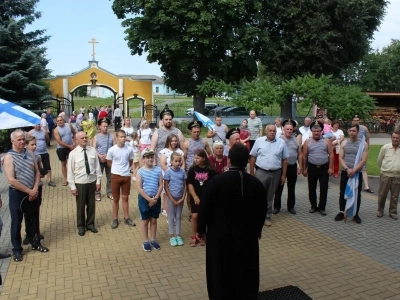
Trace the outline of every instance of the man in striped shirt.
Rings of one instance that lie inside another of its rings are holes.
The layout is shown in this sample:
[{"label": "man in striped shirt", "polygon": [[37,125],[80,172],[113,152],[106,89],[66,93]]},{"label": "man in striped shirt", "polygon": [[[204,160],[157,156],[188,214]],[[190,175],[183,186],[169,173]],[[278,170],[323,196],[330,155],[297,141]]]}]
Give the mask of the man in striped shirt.
[{"label": "man in striped shirt", "polygon": [[250,149],[252,148],[255,142],[255,140],[263,135],[263,126],[261,120],[256,116],[256,112],[253,110],[251,110],[249,114],[250,118],[248,118],[248,128],[250,132],[250,137],[249,141],[250,145]]}]

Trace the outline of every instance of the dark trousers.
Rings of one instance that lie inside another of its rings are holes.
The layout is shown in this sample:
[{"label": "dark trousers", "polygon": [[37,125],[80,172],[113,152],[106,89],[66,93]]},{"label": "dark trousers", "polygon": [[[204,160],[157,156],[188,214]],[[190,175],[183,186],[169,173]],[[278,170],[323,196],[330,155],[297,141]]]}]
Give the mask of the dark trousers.
[{"label": "dark trousers", "polygon": [[[287,168],[287,172],[286,176],[287,180],[288,195],[287,202],[287,208],[289,209],[294,208],[295,204],[295,188],[297,180],[297,164],[292,164],[294,165],[288,165]],[[280,209],[281,207],[281,200],[284,187],[284,185],[278,185],[278,187],[275,193],[274,204],[274,208],[276,209]]]},{"label": "dark trousers", "polygon": [[250,152],[253,146],[254,146],[255,140],[249,140],[250,150]]},{"label": "dark trousers", "polygon": [[[37,207],[37,209],[29,212],[29,213],[24,214],[25,222],[25,231],[29,241],[33,240],[33,238],[37,235],[35,234],[40,234],[40,215],[39,217],[40,210],[40,206],[42,202],[42,190],[43,186],[39,186],[38,189],[38,196],[34,201],[34,202]],[[29,221],[31,223],[31,227],[26,225]],[[32,227],[36,230],[33,232],[28,232],[33,229],[32,228]]]},{"label": "dark trousers", "polygon": [[115,130],[117,130],[121,128],[121,117],[115,117],[114,120]]},{"label": "dark trousers", "polygon": [[[103,173],[105,169],[107,183],[106,184],[106,195],[111,195],[112,191],[111,186],[111,166],[110,168],[107,164],[107,162],[100,162],[101,173],[103,174]],[[96,195],[100,195],[101,193],[101,191],[97,192],[96,191]],[[103,177],[104,179],[104,176]]]},{"label": "dark trousers", "polygon": [[95,196],[96,182],[84,184],[75,184],[77,189],[78,195],[76,196],[77,210],[77,226],[78,230],[83,230],[87,229],[94,228],[95,218]]},{"label": "dark trousers", "polygon": [[[344,197],[346,186],[349,178],[346,171],[342,170],[340,178],[340,189],[339,204],[339,208],[342,213],[343,211],[344,213],[347,200]],[[360,207],[361,201],[361,194],[363,182],[363,179],[362,172],[359,172],[359,180],[358,191],[357,204],[357,208],[356,215],[358,215]]]},{"label": "dark trousers", "polygon": [[[21,253],[23,249],[22,246],[21,230],[23,217],[23,214],[20,208],[21,203],[23,199],[27,194],[15,189],[10,187],[9,190],[9,205],[11,221],[11,242],[13,247],[12,252],[15,253]],[[26,227],[27,233],[31,233],[34,229],[33,230],[31,221],[26,222]]]},{"label": "dark trousers", "polygon": [[[329,165],[328,163],[320,166],[315,165],[308,162],[308,182],[309,200],[312,208],[319,208],[319,210],[325,210],[325,205],[326,207],[328,189],[329,175],[328,173]],[[317,194],[316,190],[318,181],[319,181],[320,193],[319,201],[319,205],[317,205]]]}]

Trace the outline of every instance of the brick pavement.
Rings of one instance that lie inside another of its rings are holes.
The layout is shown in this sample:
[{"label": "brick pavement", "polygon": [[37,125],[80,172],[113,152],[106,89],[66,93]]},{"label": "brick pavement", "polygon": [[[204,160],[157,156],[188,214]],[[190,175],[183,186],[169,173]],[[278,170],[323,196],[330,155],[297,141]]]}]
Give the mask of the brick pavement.
[{"label": "brick pavement", "polygon": [[[75,215],[75,204],[68,187],[62,187],[60,165],[56,158],[54,146],[50,150],[56,188],[44,186],[44,201],[42,207],[41,226],[45,239],[43,244],[51,249],[49,253],[38,253],[25,246],[23,263],[15,263],[9,259],[0,261],[0,270],[5,280],[0,299],[207,299],[205,280],[205,248],[189,248],[190,224],[187,220],[188,212],[184,210],[182,232],[186,246],[173,248],[169,246],[168,227],[163,217],[159,219],[158,237],[162,250],[145,253],[142,249],[139,227],[131,228],[122,224],[115,230],[111,230],[111,202],[104,197],[97,205],[96,214],[98,234],[87,233],[83,238],[77,235]],[[260,243],[260,291],[288,285],[298,286],[314,299],[399,299],[400,275],[400,246],[397,235],[398,222],[385,217],[381,219],[376,218],[376,196],[364,195],[360,215],[363,221],[361,225],[332,221],[338,210],[338,186],[331,182],[326,217],[308,213],[309,206],[305,179],[300,177],[297,186],[297,216],[290,215],[283,209],[281,213],[273,217],[273,226],[265,228]],[[4,225],[0,246],[0,252],[11,252],[7,190],[4,174],[0,174],[1,190],[5,205],[0,212]],[[136,188],[132,187],[130,202],[131,215],[138,224]]]}]

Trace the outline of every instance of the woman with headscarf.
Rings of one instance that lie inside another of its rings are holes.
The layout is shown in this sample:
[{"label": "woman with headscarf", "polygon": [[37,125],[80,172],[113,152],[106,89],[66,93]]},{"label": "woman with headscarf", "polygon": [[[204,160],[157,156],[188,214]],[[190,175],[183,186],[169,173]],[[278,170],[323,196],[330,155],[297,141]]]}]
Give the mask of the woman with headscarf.
[{"label": "woman with headscarf", "polygon": [[75,124],[77,131],[83,131],[83,129],[82,122],[84,118],[84,114],[80,113],[80,115],[79,113],[76,119],[76,126]]},{"label": "woman with headscarf", "polygon": [[72,114],[69,119],[69,124],[76,130],[74,131],[78,131],[77,129],[76,122],[77,118],[77,114],[76,111],[73,111]]}]

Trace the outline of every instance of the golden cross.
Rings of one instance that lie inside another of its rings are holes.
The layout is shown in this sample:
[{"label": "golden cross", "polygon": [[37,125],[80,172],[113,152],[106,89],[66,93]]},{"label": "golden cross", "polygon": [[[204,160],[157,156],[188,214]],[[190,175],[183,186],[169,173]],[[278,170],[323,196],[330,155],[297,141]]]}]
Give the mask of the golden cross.
[{"label": "golden cross", "polygon": [[100,43],[98,42],[97,42],[95,38],[93,38],[87,43],[92,43],[92,58],[94,62],[95,59],[95,43]]}]

